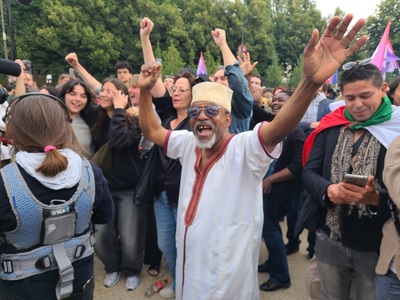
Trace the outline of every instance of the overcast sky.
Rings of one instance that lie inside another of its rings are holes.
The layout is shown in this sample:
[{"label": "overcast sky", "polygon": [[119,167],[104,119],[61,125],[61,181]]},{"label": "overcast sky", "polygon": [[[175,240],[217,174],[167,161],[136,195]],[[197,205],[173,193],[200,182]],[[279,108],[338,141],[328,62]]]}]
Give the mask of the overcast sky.
[{"label": "overcast sky", "polygon": [[346,13],[351,13],[354,15],[354,19],[366,18],[374,13],[377,5],[382,1],[380,0],[336,0],[332,1],[328,0],[316,0],[316,5],[318,9],[322,12],[322,17],[328,17],[329,14],[333,14],[336,8],[339,7]]}]

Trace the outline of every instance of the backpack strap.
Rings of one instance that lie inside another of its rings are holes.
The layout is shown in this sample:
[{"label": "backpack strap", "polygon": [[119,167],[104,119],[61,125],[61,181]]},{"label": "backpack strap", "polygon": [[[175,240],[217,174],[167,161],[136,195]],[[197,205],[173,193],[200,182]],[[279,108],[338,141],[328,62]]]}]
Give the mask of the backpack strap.
[{"label": "backpack strap", "polygon": [[64,247],[64,243],[58,243],[53,245],[52,245],[54,256],[56,260],[58,266],[59,274],[60,278],[56,286],[56,295],[57,299],[63,299],[68,297],[72,294],[73,290],[74,270],[71,262],[66,252]]}]

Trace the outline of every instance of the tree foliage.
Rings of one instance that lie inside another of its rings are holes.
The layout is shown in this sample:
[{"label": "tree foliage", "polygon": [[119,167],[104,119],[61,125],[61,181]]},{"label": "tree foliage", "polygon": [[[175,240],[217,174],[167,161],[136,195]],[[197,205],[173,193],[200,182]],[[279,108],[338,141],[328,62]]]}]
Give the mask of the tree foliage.
[{"label": "tree foliage", "polygon": [[300,55],[300,56],[297,61],[296,65],[293,69],[290,75],[289,84],[288,86],[291,88],[295,88],[299,83],[301,79],[302,75],[302,67],[303,55]]},{"label": "tree foliage", "polygon": [[174,45],[170,45],[167,51],[163,53],[162,58],[163,66],[163,70],[164,74],[169,75],[174,75],[178,73],[185,65],[185,64],[181,57],[179,52],[175,46]]},{"label": "tree foliage", "polygon": [[218,66],[222,65],[222,60],[220,56],[214,57],[209,49],[207,47],[207,49],[204,53],[204,59],[206,63],[206,65],[207,71],[209,76],[213,75]]},{"label": "tree foliage", "polygon": [[368,17],[366,26],[365,27],[365,33],[368,34],[369,38],[368,42],[365,46],[366,57],[371,56],[374,52],[384,32],[386,27],[389,20],[391,20],[391,27],[390,31],[389,38],[391,42],[395,53],[399,56],[400,54],[400,20],[398,16],[398,11],[400,8],[400,0],[383,0],[378,6],[375,14],[369,17]]},{"label": "tree foliage", "polygon": [[266,78],[265,83],[266,81],[266,86],[271,87],[276,87],[282,85],[282,84],[284,77],[284,71],[281,65],[280,65],[277,53],[274,50],[271,57],[272,61],[266,71]]},{"label": "tree foliage", "polygon": [[[247,45],[253,61],[258,61],[257,70],[271,86],[271,76],[280,70],[298,70],[299,57],[308,41],[313,27],[322,31],[328,21],[322,17],[313,0],[203,0],[79,0],[33,0],[28,6],[20,4],[16,0],[11,0],[13,25],[18,58],[32,60],[35,75],[51,74],[55,77],[67,70],[69,66],[64,59],[69,52],[76,52],[82,65],[99,80],[114,73],[114,64],[120,60],[128,60],[137,73],[144,60],[139,35],[140,19],[146,16],[153,20],[155,26],[150,37],[154,48],[155,56],[162,59],[166,74],[170,75],[183,67],[197,68],[200,52],[204,52],[205,62],[210,75],[221,62],[221,53],[211,37],[211,30],[218,28],[226,29],[227,41],[234,55],[242,42]],[[400,54],[400,19],[396,17],[400,0],[383,0],[379,6],[376,14],[369,18],[364,32],[370,36],[369,43],[356,56],[363,58],[371,55],[379,42],[388,20],[393,20],[390,38],[396,53]],[[335,14],[343,15],[343,11],[337,7]],[[296,76],[290,73],[291,85]],[[0,49],[0,57],[4,50]]]},{"label": "tree foliage", "polygon": [[316,7],[314,2],[309,0],[283,0],[279,1],[273,1],[277,4],[285,7],[276,7],[275,12],[272,17],[274,24],[274,36],[276,41],[275,48],[278,54],[280,62],[283,64],[291,65],[292,67],[296,66],[297,59],[310,39],[310,35],[313,29],[316,28],[322,32],[326,25],[326,21],[321,16],[321,12]]}]

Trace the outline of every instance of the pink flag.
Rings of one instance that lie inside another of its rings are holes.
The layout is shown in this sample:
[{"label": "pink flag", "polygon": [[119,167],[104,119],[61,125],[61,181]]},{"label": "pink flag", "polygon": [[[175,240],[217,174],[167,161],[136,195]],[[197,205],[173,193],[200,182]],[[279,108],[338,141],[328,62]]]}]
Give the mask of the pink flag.
[{"label": "pink flag", "polygon": [[389,39],[389,35],[391,22],[389,19],[389,21],[380,42],[373,55],[373,59],[371,63],[377,66],[381,72],[384,77],[386,72],[392,72],[399,67],[397,60],[400,60],[400,58],[395,55],[393,48]]},{"label": "pink flag", "polygon": [[200,56],[200,57],[198,65],[197,72],[196,71],[197,76],[204,75],[208,75],[204,59],[203,54],[201,51]]}]

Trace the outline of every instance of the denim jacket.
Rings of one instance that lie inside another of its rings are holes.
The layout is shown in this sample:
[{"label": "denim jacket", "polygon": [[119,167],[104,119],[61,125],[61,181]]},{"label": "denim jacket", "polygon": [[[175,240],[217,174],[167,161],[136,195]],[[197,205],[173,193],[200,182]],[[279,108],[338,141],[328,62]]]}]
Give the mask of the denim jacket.
[{"label": "denim jacket", "polygon": [[253,97],[248,87],[248,83],[237,59],[233,65],[229,65],[225,67],[225,75],[228,79],[229,86],[233,91],[233,95],[231,105],[232,109],[231,113],[232,117],[232,122],[228,129],[232,133],[238,133],[243,132],[249,130],[250,122],[253,112]]}]

